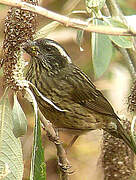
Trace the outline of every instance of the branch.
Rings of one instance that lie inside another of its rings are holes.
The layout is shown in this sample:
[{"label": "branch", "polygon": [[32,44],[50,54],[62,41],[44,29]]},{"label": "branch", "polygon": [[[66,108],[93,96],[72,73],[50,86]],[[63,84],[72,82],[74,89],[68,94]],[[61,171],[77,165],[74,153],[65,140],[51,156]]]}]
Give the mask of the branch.
[{"label": "branch", "polygon": [[53,125],[49,122],[51,121],[46,120],[44,116],[43,115],[40,110],[38,110],[39,116],[42,123],[44,127],[45,131],[46,131],[50,141],[52,141],[55,145],[57,150],[58,162],[59,167],[60,167],[62,180],[69,180],[69,179],[68,175],[73,173],[73,171],[69,171],[69,170],[71,167],[71,166],[68,160],[67,161],[66,153],[63,147],[61,141],[60,143],[59,137],[52,126]]},{"label": "branch", "polygon": [[135,63],[136,61],[132,60],[135,59],[129,55],[131,54],[127,52],[129,51],[125,49],[117,46],[114,44],[114,45],[120,52],[123,56],[128,69],[130,73],[132,78],[135,79],[136,77],[136,67]]},{"label": "branch", "polygon": [[[135,55],[136,51],[135,50],[131,48],[132,49],[126,49],[118,47],[115,45],[114,45],[121,53],[123,56],[129,71],[133,79],[135,79],[136,77],[136,59]],[[116,1],[117,0],[107,0],[106,2],[108,10],[109,10],[110,14],[107,13],[106,15],[108,16],[112,15],[110,16],[114,16],[118,18],[119,19],[121,19],[119,20],[127,25],[126,19],[125,18]],[[135,37],[134,40],[134,47],[136,46],[135,43]],[[104,10],[105,12],[107,11],[105,10]]]},{"label": "branch", "polygon": [[71,27],[79,29],[90,32],[102,33],[103,34],[115,35],[128,36],[132,36],[136,35],[136,31],[132,29],[133,30],[128,30],[123,28],[119,28],[107,26],[97,25],[97,26],[92,24],[87,21],[85,21],[75,18],[70,18],[66,16],[62,15],[59,14],[46,9],[39,6],[35,6],[31,4],[24,2],[22,2],[18,0],[0,0],[0,3],[3,4],[11,6],[18,7],[25,10],[31,11],[38,14],[42,15],[48,18],[61,23],[62,24],[63,24],[67,27]]},{"label": "branch", "polygon": [[109,13],[110,12],[112,17],[119,17],[122,22],[125,23],[126,23],[126,20],[121,10],[116,1],[117,0],[107,0],[106,3],[109,9]]}]

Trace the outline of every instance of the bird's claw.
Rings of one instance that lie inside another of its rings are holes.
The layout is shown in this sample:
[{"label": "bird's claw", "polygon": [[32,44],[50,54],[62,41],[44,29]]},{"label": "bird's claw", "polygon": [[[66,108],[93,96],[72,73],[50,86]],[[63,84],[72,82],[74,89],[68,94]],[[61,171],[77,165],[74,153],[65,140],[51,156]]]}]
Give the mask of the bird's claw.
[{"label": "bird's claw", "polygon": [[69,164],[63,164],[59,162],[58,163],[59,166],[61,171],[68,174],[69,175],[73,174],[74,172],[74,170],[70,170],[72,166]]}]

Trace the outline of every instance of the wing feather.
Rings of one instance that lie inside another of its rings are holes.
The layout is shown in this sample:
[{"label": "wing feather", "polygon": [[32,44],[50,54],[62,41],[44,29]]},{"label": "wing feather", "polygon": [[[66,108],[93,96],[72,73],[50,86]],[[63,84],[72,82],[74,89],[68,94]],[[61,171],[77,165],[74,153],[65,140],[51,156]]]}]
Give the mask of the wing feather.
[{"label": "wing feather", "polygon": [[[95,111],[99,113],[105,114],[108,115],[115,116],[117,117],[111,105],[108,101],[99,90],[96,89],[96,88],[89,78],[89,77],[84,74],[79,68],[72,64],[70,65],[73,66],[73,71],[71,75],[69,75],[69,81],[73,81],[71,80],[74,79],[78,81],[76,82],[74,82],[74,88],[71,93],[72,98],[74,102],[78,103],[87,108]],[[71,77],[74,76],[76,77]]]}]

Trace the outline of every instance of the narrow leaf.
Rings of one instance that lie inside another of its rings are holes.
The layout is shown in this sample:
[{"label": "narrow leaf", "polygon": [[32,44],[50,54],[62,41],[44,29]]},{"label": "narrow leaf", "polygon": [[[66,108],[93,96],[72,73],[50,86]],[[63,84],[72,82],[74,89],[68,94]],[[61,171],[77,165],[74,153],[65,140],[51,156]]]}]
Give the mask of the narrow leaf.
[{"label": "narrow leaf", "polygon": [[34,141],[33,150],[33,154],[34,162],[33,160],[34,166],[34,178],[32,179],[36,180],[38,179],[39,180],[45,180],[46,178],[46,166],[44,156],[44,151],[42,146],[41,135],[41,126],[39,116],[37,120],[37,121],[34,122],[38,124],[35,124],[34,135]]},{"label": "narrow leaf", "polygon": [[60,24],[59,22],[54,21],[50,23],[41,28],[35,35],[35,38],[34,39],[42,38],[46,37],[49,33],[55,30]]},{"label": "narrow leaf", "polygon": [[27,121],[24,111],[23,112],[22,108],[19,103],[17,99],[17,97],[18,96],[14,95],[14,104],[12,114],[13,112],[13,132],[16,137],[19,137],[25,134],[27,130]]},{"label": "narrow leaf", "polygon": [[83,51],[83,48],[81,46],[83,40],[83,36],[84,32],[83,30],[78,30],[77,33],[77,37],[76,37],[78,45],[79,45],[80,49],[80,51]]},{"label": "narrow leaf", "polygon": [[33,150],[31,163],[31,167],[30,180],[46,180],[46,166],[44,156],[44,151],[42,146],[41,135],[41,129],[40,120],[38,116],[38,109],[36,100],[32,92],[29,88],[26,88],[27,93],[28,92],[31,97],[32,102],[33,102],[35,117],[35,122],[34,135]]},{"label": "narrow leaf", "polygon": [[[1,98],[0,103],[0,176],[4,176],[4,180],[21,180],[23,176],[23,162],[21,144],[19,139],[15,137],[12,130],[13,130],[12,115],[12,110],[11,110],[9,102],[8,97],[9,96],[5,95]],[[5,176],[3,175],[4,173],[5,171]]]},{"label": "narrow leaf", "polygon": [[[98,78],[106,71],[109,65],[112,54],[112,45],[110,40],[108,36],[103,34],[93,33],[92,34],[92,58],[94,70],[95,76]],[[98,20],[94,20],[94,24],[99,25],[103,24],[102,21]]]}]

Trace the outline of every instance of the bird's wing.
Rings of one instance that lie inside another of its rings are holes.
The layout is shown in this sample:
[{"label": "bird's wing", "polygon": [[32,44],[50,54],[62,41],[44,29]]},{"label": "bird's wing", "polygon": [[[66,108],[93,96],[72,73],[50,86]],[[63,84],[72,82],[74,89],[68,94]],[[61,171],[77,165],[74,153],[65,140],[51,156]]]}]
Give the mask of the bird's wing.
[{"label": "bird's wing", "polygon": [[[72,65],[73,66],[74,66],[72,74],[69,77],[69,83],[71,80],[71,84],[74,78],[75,81],[73,86],[74,88],[71,93],[72,99],[74,102],[78,103],[87,108],[103,114],[115,116],[117,117],[111,105],[110,104],[100,91],[96,89],[96,88],[89,78],[78,68],[76,66]],[[72,77],[73,76],[75,77]]]}]

